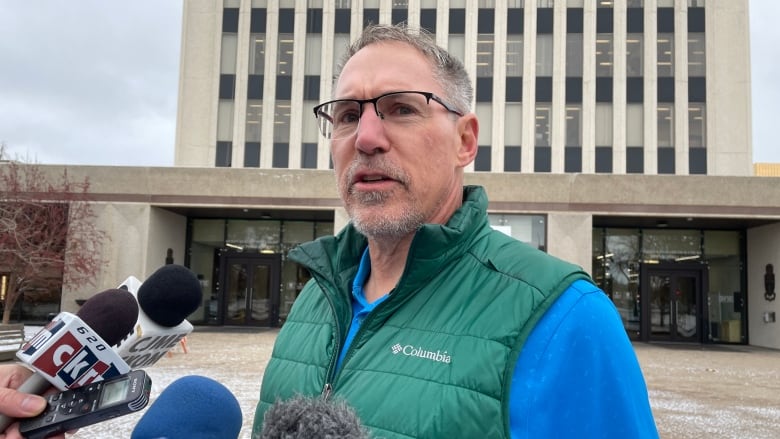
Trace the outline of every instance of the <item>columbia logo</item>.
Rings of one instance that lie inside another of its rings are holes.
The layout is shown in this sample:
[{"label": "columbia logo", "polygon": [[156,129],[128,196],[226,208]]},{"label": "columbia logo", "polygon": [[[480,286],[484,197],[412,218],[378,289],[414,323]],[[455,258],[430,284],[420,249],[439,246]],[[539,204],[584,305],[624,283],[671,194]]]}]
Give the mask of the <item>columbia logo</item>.
[{"label": "columbia logo", "polygon": [[423,348],[410,345],[401,345],[400,343],[396,343],[391,348],[392,353],[395,355],[400,353],[406,356],[416,357],[424,359],[431,360],[436,362],[449,364],[452,360],[450,354],[446,351],[431,351]]}]

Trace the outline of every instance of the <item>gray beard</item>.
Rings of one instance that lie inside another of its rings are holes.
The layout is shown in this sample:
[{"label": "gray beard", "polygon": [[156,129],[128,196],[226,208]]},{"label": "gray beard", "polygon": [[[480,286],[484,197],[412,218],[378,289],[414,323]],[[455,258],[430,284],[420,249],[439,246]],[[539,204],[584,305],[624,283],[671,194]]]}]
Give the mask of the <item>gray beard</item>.
[{"label": "gray beard", "polygon": [[[361,233],[369,238],[376,239],[400,239],[416,232],[425,222],[424,216],[418,209],[414,209],[414,204],[412,204],[399,215],[395,216],[382,216],[376,219],[370,219],[364,218],[352,209],[347,209],[354,227]],[[384,203],[388,195],[382,192],[364,192],[359,194],[351,193],[352,199],[360,205],[367,206],[378,206]]]}]

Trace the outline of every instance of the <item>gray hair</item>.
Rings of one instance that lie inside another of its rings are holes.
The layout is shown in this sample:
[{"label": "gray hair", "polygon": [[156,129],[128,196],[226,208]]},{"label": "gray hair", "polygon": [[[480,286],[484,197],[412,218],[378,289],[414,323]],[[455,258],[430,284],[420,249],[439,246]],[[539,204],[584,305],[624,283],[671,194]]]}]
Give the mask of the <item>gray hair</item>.
[{"label": "gray hair", "polygon": [[444,97],[463,113],[468,113],[470,108],[473,95],[473,87],[471,82],[462,62],[444,49],[438,46],[430,33],[424,29],[411,28],[402,23],[395,25],[373,24],[366,27],[356,41],[349,45],[346,51],[337,65],[334,77],[334,83],[338,80],[345,65],[359,50],[369,45],[384,42],[398,42],[406,44],[416,49],[431,62],[434,73],[434,78],[446,93]]}]

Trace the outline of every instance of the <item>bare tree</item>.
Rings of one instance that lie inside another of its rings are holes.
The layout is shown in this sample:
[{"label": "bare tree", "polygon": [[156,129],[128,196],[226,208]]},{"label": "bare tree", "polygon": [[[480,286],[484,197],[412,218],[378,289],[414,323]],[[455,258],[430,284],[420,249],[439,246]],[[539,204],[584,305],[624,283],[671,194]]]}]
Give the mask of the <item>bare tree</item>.
[{"label": "bare tree", "polygon": [[0,273],[7,277],[3,307],[2,324],[9,323],[12,311],[19,298],[24,297],[25,302],[36,303],[53,301],[52,292],[59,297],[63,287],[76,288],[92,284],[103,263],[100,249],[107,235],[96,227],[96,215],[88,198],[89,180],[75,181],[70,178],[66,170],[54,177],[49,176],[42,167],[36,164],[27,164],[8,159],[5,145],[0,143]]}]

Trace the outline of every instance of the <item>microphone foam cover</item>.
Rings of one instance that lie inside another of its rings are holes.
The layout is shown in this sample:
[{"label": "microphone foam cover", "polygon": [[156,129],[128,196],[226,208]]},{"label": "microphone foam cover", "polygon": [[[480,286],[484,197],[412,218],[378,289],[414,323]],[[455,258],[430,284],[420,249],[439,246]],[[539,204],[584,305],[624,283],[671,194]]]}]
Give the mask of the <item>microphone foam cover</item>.
[{"label": "microphone foam cover", "polygon": [[235,439],[239,435],[243,420],[240,406],[236,398],[225,386],[210,378],[193,375],[179,378],[168,386],[158,397],[139,421],[132,432],[131,439]]},{"label": "microphone foam cover", "polygon": [[116,345],[132,331],[138,317],[139,307],[134,296],[127,291],[119,289],[109,289],[93,296],[84,303],[76,314],[85,323],[110,346]]},{"label": "microphone foam cover", "polygon": [[316,438],[368,439],[369,435],[354,410],[342,401],[325,401],[320,398],[313,398],[301,396],[296,396],[286,401],[277,401],[264,413],[263,424],[260,439],[293,439]]},{"label": "microphone foam cover", "polygon": [[141,308],[150,319],[161,326],[171,327],[177,326],[198,308],[202,299],[202,290],[200,282],[192,271],[180,265],[170,264],[162,267],[153,273],[139,288],[137,294],[137,299]]}]

